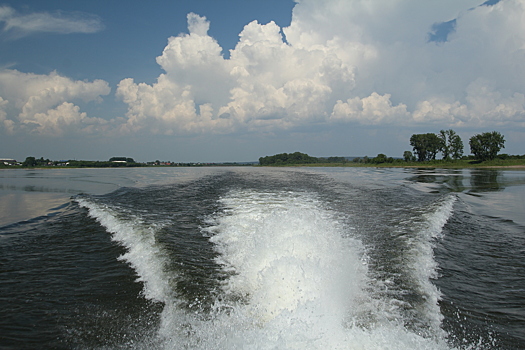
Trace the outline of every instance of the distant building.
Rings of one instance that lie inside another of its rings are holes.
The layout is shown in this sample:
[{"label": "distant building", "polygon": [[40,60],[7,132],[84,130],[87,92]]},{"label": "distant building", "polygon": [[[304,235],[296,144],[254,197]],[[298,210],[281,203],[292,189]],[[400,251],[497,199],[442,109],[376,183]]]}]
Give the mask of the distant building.
[{"label": "distant building", "polygon": [[9,158],[0,158],[0,163],[3,163],[5,165],[15,165],[17,163],[16,160]]},{"label": "distant building", "polygon": [[135,163],[134,159],[133,158],[125,157],[113,157],[109,159],[109,162],[120,163]]}]

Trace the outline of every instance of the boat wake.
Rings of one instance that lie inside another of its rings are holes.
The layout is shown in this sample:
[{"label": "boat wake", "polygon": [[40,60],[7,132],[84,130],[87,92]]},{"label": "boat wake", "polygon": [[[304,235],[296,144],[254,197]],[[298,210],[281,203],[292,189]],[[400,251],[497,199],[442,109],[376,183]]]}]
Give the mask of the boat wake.
[{"label": "boat wake", "polygon": [[[78,198],[78,203],[110,233],[113,239],[128,250],[121,258],[134,269],[144,286],[144,297],[164,304],[155,339],[144,340],[148,344],[136,344],[136,348],[145,347],[167,349],[448,349],[445,332],[441,328],[442,317],[438,304],[440,293],[431,281],[436,277],[437,265],[433,257],[433,242],[440,237],[444,225],[452,213],[455,196],[445,197],[416,213],[417,220],[403,224],[416,226],[415,234],[406,240],[407,252],[405,258],[407,274],[411,276],[424,302],[411,305],[397,294],[379,293],[377,289],[386,290],[392,282],[377,276],[368,264],[367,252],[374,247],[365,247],[348,220],[327,206],[313,193],[305,192],[239,189],[228,192],[218,200],[221,210],[203,219],[200,234],[208,237],[216,253],[212,260],[218,266],[217,287],[211,302],[205,308],[198,296],[191,300],[177,292],[176,283],[183,277],[176,269],[168,248],[157,236],[166,223],[153,223],[143,219],[140,212],[130,213],[88,197]],[[412,307],[419,309],[412,313],[400,312]],[[407,317],[424,318],[423,322],[407,319]]]}]

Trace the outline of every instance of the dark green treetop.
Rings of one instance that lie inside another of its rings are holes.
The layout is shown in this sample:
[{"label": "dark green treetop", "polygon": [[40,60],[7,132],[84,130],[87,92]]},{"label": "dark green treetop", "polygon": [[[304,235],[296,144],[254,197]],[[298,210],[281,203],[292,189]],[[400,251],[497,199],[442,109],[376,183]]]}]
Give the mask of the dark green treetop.
[{"label": "dark green treetop", "polygon": [[410,144],[417,155],[418,161],[427,161],[434,160],[438,152],[442,150],[443,144],[442,139],[433,133],[427,133],[425,134],[413,134],[410,139]]},{"label": "dark green treetop", "polygon": [[469,143],[471,151],[478,160],[483,161],[488,160],[492,160],[496,157],[498,153],[504,146],[505,140],[503,135],[497,131],[493,131],[475,135],[471,137]]},{"label": "dark green treetop", "polygon": [[309,164],[318,163],[319,159],[300,152],[293,153],[283,153],[259,158],[259,165],[277,165],[298,164]]},{"label": "dark green treetop", "polygon": [[443,153],[443,160],[450,160],[451,158],[456,159],[460,159],[463,154],[463,143],[459,135],[456,134],[454,130],[451,129],[447,130],[441,130],[438,136],[441,140],[442,144],[441,152]]}]

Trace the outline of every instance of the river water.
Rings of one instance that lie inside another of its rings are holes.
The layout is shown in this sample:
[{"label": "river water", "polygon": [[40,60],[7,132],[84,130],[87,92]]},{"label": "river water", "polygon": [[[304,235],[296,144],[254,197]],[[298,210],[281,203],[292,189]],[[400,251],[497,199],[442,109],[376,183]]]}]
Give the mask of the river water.
[{"label": "river water", "polygon": [[0,170],[0,349],[474,349],[525,349],[525,170],[349,168],[309,168],[205,167],[195,168]]}]

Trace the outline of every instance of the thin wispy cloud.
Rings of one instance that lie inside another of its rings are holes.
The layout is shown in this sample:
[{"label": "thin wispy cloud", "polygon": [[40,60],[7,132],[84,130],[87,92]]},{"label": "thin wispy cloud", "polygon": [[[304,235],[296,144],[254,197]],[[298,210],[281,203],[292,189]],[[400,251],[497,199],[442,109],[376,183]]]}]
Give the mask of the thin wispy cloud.
[{"label": "thin wispy cloud", "polygon": [[103,30],[104,26],[101,19],[96,15],[80,12],[66,12],[62,11],[50,12],[36,12],[23,14],[8,6],[0,6],[0,23],[3,23],[2,32],[15,39],[38,33],[70,34],[75,33],[95,33]]}]

